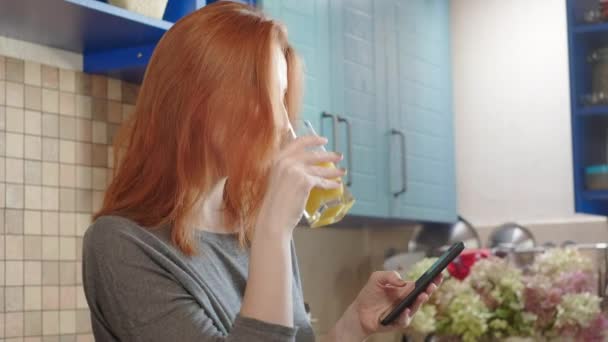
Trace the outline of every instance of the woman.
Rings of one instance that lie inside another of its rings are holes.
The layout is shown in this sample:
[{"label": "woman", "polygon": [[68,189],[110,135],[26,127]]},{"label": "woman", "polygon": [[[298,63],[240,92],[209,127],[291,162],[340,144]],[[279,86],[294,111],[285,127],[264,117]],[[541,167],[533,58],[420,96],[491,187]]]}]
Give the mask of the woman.
[{"label": "woman", "polygon": [[[304,309],[299,275],[292,242],[292,233],[300,218],[310,189],[314,187],[329,189],[338,187],[345,170],[316,167],[321,162],[338,162],[342,156],[332,152],[310,152],[310,147],[322,145],[328,141],[320,137],[303,137],[290,141],[284,138],[298,110],[301,72],[297,57],[287,41],[285,30],[250,7],[231,2],[220,2],[205,7],[176,23],[159,43],[149,64],[133,117],[117,140],[115,176],[106,193],[103,206],[84,238],[84,285],[97,341],[293,341],[304,342],[315,340]],[[373,273],[366,286],[326,338],[330,341],[362,341],[372,333],[402,328],[435,288],[434,283],[392,327],[380,327],[378,319],[413,288],[392,272]]]}]

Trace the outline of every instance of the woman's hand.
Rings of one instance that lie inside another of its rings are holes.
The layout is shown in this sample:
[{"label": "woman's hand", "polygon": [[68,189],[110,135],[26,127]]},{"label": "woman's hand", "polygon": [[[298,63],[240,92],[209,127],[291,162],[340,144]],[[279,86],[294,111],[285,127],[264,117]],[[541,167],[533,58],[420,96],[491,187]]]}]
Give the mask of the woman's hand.
[{"label": "woman's hand", "polygon": [[283,230],[287,229],[290,234],[301,218],[310,190],[314,187],[325,189],[334,189],[340,186],[339,179],[345,174],[345,170],[337,168],[326,168],[318,166],[318,164],[330,162],[336,163],[342,159],[342,155],[334,152],[316,151],[310,151],[310,148],[327,144],[327,138],[316,136],[304,136],[295,139],[283,147],[274,160],[270,171],[268,188],[259,214],[257,228],[262,229],[271,229],[270,227]]},{"label": "woman's hand", "polygon": [[393,324],[386,326],[380,324],[381,319],[385,317],[388,312],[414,289],[414,282],[405,282],[396,271],[380,271],[373,273],[367,283],[334,328],[328,340],[344,342],[361,342],[373,333],[395,331],[405,329],[410,323],[411,319],[418,309],[428,300],[430,295],[435,291],[442,281],[441,275],[419,296],[412,307],[405,310],[402,314]]}]

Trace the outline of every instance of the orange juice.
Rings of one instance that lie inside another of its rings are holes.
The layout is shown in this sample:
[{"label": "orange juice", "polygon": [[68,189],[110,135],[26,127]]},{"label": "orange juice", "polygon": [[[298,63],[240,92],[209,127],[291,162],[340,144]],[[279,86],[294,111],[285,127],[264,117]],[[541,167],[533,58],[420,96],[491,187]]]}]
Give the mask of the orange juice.
[{"label": "orange juice", "polygon": [[[348,191],[344,191],[344,186],[342,183],[339,188],[329,190],[317,188],[313,188],[310,193],[305,208],[307,219],[311,227],[316,228],[334,223],[342,219],[350,209],[354,203],[354,199]],[[334,163],[329,162],[318,165],[327,168],[335,168]]]}]

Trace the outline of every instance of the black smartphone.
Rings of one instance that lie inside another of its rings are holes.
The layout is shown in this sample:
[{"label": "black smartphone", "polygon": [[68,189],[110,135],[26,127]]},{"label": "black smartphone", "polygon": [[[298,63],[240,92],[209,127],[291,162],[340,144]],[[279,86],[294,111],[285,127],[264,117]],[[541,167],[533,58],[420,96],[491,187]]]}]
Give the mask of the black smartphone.
[{"label": "black smartphone", "polygon": [[438,259],[422,276],[416,280],[414,290],[407,295],[380,323],[383,325],[390,325],[393,321],[399,317],[404,310],[414,304],[415,301],[420,294],[424,292],[431,283],[449,264],[452,261],[464,250],[464,246],[463,242],[458,242],[454,244],[442,255]]}]

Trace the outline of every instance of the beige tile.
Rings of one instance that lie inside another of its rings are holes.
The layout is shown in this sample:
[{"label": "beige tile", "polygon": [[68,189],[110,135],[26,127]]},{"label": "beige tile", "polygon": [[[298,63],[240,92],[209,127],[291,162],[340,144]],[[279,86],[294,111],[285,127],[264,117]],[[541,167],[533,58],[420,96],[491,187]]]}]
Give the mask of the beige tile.
[{"label": "beige tile", "polygon": [[76,98],[76,115],[80,117],[85,118],[91,119],[92,117],[92,98],[89,96],[82,95],[78,95]]},{"label": "beige tile", "polygon": [[93,191],[92,200],[92,208],[93,212],[99,211],[102,208],[104,196],[105,191]]},{"label": "beige tile", "polygon": [[117,79],[113,79],[109,78],[107,83],[108,87],[107,94],[108,99],[117,101],[121,101],[122,97],[122,88],[121,81]]},{"label": "beige tile", "polygon": [[77,260],[81,260],[81,259],[83,255],[83,238],[79,237],[77,237],[76,240],[76,254]]},{"label": "beige tile", "polygon": [[93,144],[92,151],[92,166],[101,167],[107,167],[107,145],[103,144]]},{"label": "beige tile", "polygon": [[6,134],[4,131],[0,131],[0,155],[5,156],[6,154],[6,142],[7,144],[6,138]]},{"label": "beige tile", "polygon": [[87,303],[85,294],[84,289],[82,286],[78,286],[77,289],[76,300],[76,304],[78,309],[87,309],[88,307],[88,303]]},{"label": "beige tile", "polygon": [[61,211],[68,212],[74,212],[76,209],[76,203],[75,205],[76,197],[76,193],[74,189],[64,189],[62,187],[59,191],[59,195],[60,203],[59,207]]},{"label": "beige tile", "polygon": [[107,98],[107,89],[108,91],[107,79],[105,76],[97,75],[92,75],[92,95],[93,97],[102,98]]},{"label": "beige tile", "polygon": [[82,237],[91,223],[91,215],[87,214],[76,214],[76,235]]},{"label": "beige tile", "polygon": [[5,282],[6,286],[23,286],[24,284],[23,273],[24,261],[5,261]]},{"label": "beige tile", "polygon": [[42,311],[34,311],[32,312],[24,312],[24,321],[25,325],[24,332],[25,336],[40,336],[42,333]]},{"label": "beige tile", "polygon": [[24,178],[25,184],[34,185],[42,185],[42,162],[30,160],[25,160],[25,169]]},{"label": "beige tile", "polygon": [[[72,286],[76,284],[76,262],[60,262],[60,285],[72,285]],[[75,300],[75,291],[74,294],[73,300]]]},{"label": "beige tile", "polygon": [[5,89],[6,96],[6,100],[5,101],[8,106],[23,108],[24,106],[24,85],[22,84],[10,82],[5,82],[6,91]]},{"label": "beige tile", "polygon": [[42,202],[42,186],[26,185],[25,188],[25,208],[33,210],[42,210],[43,207]]},{"label": "beige tile", "polygon": [[5,313],[5,337],[19,337],[23,336],[24,329],[24,325],[23,312],[15,312],[11,313]]},{"label": "beige tile", "polygon": [[5,165],[6,167],[6,158],[2,157],[0,157],[0,182],[4,183],[6,180]]},{"label": "beige tile", "polygon": [[24,289],[24,309],[28,311],[37,310],[42,310],[42,288],[39,286],[26,286]]},{"label": "beige tile", "polygon": [[5,301],[6,311],[9,312],[23,311],[24,305],[24,298],[23,287],[5,287]]},{"label": "beige tile", "polygon": [[55,261],[42,261],[42,281],[43,285],[59,285],[59,262]]},{"label": "beige tile", "polygon": [[33,135],[42,135],[42,114],[37,111],[26,110],[24,114],[25,114],[25,133]]},{"label": "beige tile", "polygon": [[76,164],[81,165],[91,165],[93,160],[93,150],[91,144],[87,143],[76,143]]},{"label": "beige tile", "polygon": [[67,164],[60,164],[59,167],[60,186],[63,187],[67,187],[74,188],[76,185],[76,167],[75,165]]},{"label": "beige tile", "polygon": [[76,332],[76,311],[74,310],[70,310],[66,311],[60,311],[60,333],[65,334],[72,334]]},{"label": "beige tile", "polygon": [[[2,284],[6,284],[5,277],[6,267],[5,262],[0,262],[0,283]],[[0,242],[4,243],[4,239],[0,239]],[[0,312],[2,312],[1,310]]]},{"label": "beige tile", "polygon": [[111,145],[109,146],[108,147],[108,167],[111,168],[107,171],[111,171],[112,170],[109,170],[114,168],[114,153],[113,146]]},{"label": "beige tile", "polygon": [[72,70],[64,69],[60,69],[59,72],[59,78],[60,90],[69,92],[73,92],[72,93],[76,91],[76,72]]},{"label": "beige tile", "polygon": [[[0,80],[4,80],[6,77],[6,70],[5,66],[6,60],[5,62],[5,57],[0,55]],[[0,334],[0,336],[3,336],[3,334]]]},{"label": "beige tile", "polygon": [[[0,286],[0,312],[2,313],[6,312],[5,297],[5,291],[4,282],[1,284],[4,286]],[[4,325],[3,316],[0,316],[0,325]],[[2,332],[0,335],[0,337],[3,337],[4,336]]]},{"label": "beige tile", "polygon": [[59,210],[59,189],[54,187],[43,187],[42,192],[42,196],[43,210]]},{"label": "beige tile", "polygon": [[91,120],[85,119],[77,119],[76,124],[76,130],[77,140],[87,142],[91,142],[92,138],[92,124]]},{"label": "beige tile", "polygon": [[24,135],[15,133],[6,133],[6,156],[11,157],[19,158],[23,158],[24,154]]},{"label": "beige tile", "polygon": [[77,333],[86,333],[91,331],[91,327],[90,314],[88,310],[78,310],[76,314],[76,325]]},{"label": "beige tile", "polygon": [[70,309],[76,309],[76,291],[77,287],[75,286],[61,286],[60,289],[60,308],[61,310]]},{"label": "beige tile", "polygon": [[42,138],[42,160],[44,161],[55,162],[59,161],[59,140],[52,138]]},{"label": "beige tile", "polygon": [[73,93],[61,92],[59,96],[59,113],[65,115],[71,116],[75,116],[76,114],[76,95]]},{"label": "beige tile", "polygon": [[59,88],[59,73],[58,68],[46,65],[42,65],[41,75],[42,81],[42,86],[46,88],[56,89]]},{"label": "beige tile", "polygon": [[60,333],[59,324],[59,311],[46,311],[42,313],[43,329],[43,336],[53,335],[57,335]]},{"label": "beige tile", "polygon": [[48,186],[59,186],[59,164],[50,162],[42,162],[42,184]]},{"label": "beige tile", "polygon": [[[2,196],[3,192],[4,194],[6,190],[6,186],[4,183],[0,183],[0,208],[2,208],[6,206],[6,201],[5,196]],[[1,272],[0,274],[1,276]]]},{"label": "beige tile", "polygon": [[[77,261],[76,272],[76,276],[77,284],[82,286],[83,282],[82,281],[82,268],[83,266],[81,261]],[[80,306],[78,296],[77,297],[77,304],[79,308],[80,308],[84,306]],[[81,252],[79,255],[79,259],[81,258],[82,254]],[[83,295],[83,301],[87,301],[85,300],[84,299],[84,292]],[[82,287],[81,290],[83,291]],[[83,307],[86,307],[86,303],[85,306]],[[77,293],[78,295],[80,294],[78,293]]]},{"label": "beige tile", "polygon": [[0,105],[5,105],[6,103],[6,82],[4,81],[0,81]]},{"label": "beige tile", "polygon": [[135,111],[135,107],[134,105],[126,104],[123,103],[122,108],[122,119],[123,123],[125,121],[132,116]]},{"label": "beige tile", "polygon": [[11,183],[18,183],[20,184],[24,182],[24,163],[23,159],[5,158],[6,169],[6,173],[5,178],[6,178],[6,182]]},{"label": "beige tile", "polygon": [[[44,235],[57,236],[59,233],[59,214],[56,212],[42,212],[42,234]],[[58,239],[57,241],[57,247],[58,245]],[[57,256],[58,259],[58,253]]]},{"label": "beige tile", "polygon": [[10,184],[6,184],[6,194],[5,203],[7,208],[18,209],[24,209],[24,189],[23,185]]},{"label": "beige tile", "polygon": [[108,124],[107,127],[107,140],[108,144],[113,144],[117,131],[118,133],[119,125],[113,124]]},{"label": "beige tile", "polygon": [[[42,260],[42,236],[34,236],[26,235],[24,238],[24,260]],[[26,270],[27,272],[27,267]]]},{"label": "beige tile", "polygon": [[23,210],[13,209],[5,209],[4,212],[5,226],[5,230],[7,234],[14,234],[23,235],[24,226],[24,220],[23,222],[24,215]]},{"label": "beige tile", "polygon": [[55,310],[59,309],[59,286],[44,286],[42,289],[42,304],[43,310]]},{"label": "beige tile", "polygon": [[114,101],[108,101],[107,108],[107,121],[111,123],[120,124],[122,121],[122,106],[120,102]]},{"label": "beige tile", "polygon": [[60,260],[68,261],[72,261],[76,260],[76,237],[60,237],[59,240],[60,240],[59,244],[60,250]]},{"label": "beige tile", "polygon": [[93,99],[93,105],[92,109],[93,115],[93,120],[101,121],[105,122],[108,121],[108,101],[104,99],[94,98]]},{"label": "beige tile", "polygon": [[75,342],[94,342],[94,338],[92,334],[87,334],[85,335],[77,335],[77,341]]},{"label": "beige tile", "polygon": [[92,191],[90,190],[85,190],[77,189],[76,192],[76,208],[77,212],[86,213],[88,213],[92,211]]},{"label": "beige tile", "polygon": [[93,170],[93,189],[96,190],[105,190],[106,186],[106,169],[104,168],[98,167],[94,167]]},{"label": "beige tile", "polygon": [[24,265],[24,281],[25,285],[42,285],[42,265],[41,261],[26,261]]},{"label": "beige tile", "polygon": [[43,113],[42,116],[42,134],[43,136],[56,138],[59,137],[59,116],[55,114]]},{"label": "beige tile", "polygon": [[24,83],[24,61],[22,60],[11,58],[7,58],[5,66],[6,70],[6,79],[13,82]]},{"label": "beige tile", "polygon": [[137,85],[125,82],[122,82],[122,102],[124,103],[131,104],[135,104],[139,90],[139,88]]},{"label": "beige tile", "polygon": [[5,235],[5,256],[6,260],[23,260],[24,251],[23,236],[17,235]]},{"label": "beige tile", "polygon": [[23,133],[24,131],[24,112],[23,108],[6,107],[6,130],[10,132]]},{"label": "beige tile", "polygon": [[25,96],[24,100],[25,108],[38,111],[42,110],[42,88],[34,86],[26,85],[24,91],[24,96]]},{"label": "beige tile", "polygon": [[43,341],[43,338],[41,337],[24,337],[23,342],[50,342],[48,341]]},{"label": "beige tile", "polygon": [[37,86],[41,86],[42,85],[41,80],[41,65],[38,63],[33,62],[29,61],[25,61],[25,84]]},{"label": "beige tile", "polygon": [[38,160],[42,160],[42,138],[39,136],[34,136],[26,135],[24,139],[24,155],[26,159]]},{"label": "beige tile", "polygon": [[76,185],[78,188],[85,189],[91,189],[92,187],[92,169],[91,167],[81,166],[77,166],[76,169]]},{"label": "beige tile", "polygon": [[[42,235],[42,212],[34,210],[25,210],[24,213],[24,234],[29,235]],[[41,246],[40,249],[41,251]]]},{"label": "beige tile", "polygon": [[50,113],[59,113],[59,91],[53,90],[42,88],[42,111]]},{"label": "beige tile", "polygon": [[[5,131],[6,129],[6,107],[0,103],[0,129],[1,131]],[[3,89],[0,89],[0,93],[2,90]]]},{"label": "beige tile", "polygon": [[60,230],[59,234],[62,236],[75,236],[76,234],[76,214],[72,213],[65,213],[61,212],[59,214]]},{"label": "beige tile", "polygon": [[61,163],[67,163],[74,164],[75,162],[75,158],[76,154],[75,149],[75,143],[74,141],[70,141],[60,140],[59,145],[59,159]]},{"label": "beige tile", "polygon": [[92,92],[92,80],[90,75],[80,72],[76,72],[76,93],[77,93],[90,96]]},{"label": "beige tile", "polygon": [[76,119],[72,117],[60,116],[60,137],[64,139],[76,140]]}]

